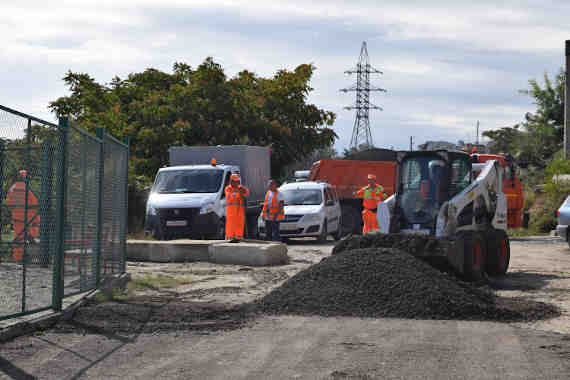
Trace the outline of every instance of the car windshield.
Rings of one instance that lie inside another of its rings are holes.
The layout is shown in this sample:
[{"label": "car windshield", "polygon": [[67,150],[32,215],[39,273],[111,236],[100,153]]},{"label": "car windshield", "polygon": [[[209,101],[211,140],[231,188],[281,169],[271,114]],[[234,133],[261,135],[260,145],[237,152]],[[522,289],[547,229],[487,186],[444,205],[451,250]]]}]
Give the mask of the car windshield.
[{"label": "car windshield", "polygon": [[322,202],[322,191],[319,189],[292,189],[290,190],[285,190],[280,192],[283,194],[285,205],[320,205]]},{"label": "car windshield", "polygon": [[173,193],[216,193],[220,188],[223,177],[223,170],[215,169],[188,169],[186,170],[173,170],[163,171],[158,174],[151,192],[156,192],[164,194]]}]

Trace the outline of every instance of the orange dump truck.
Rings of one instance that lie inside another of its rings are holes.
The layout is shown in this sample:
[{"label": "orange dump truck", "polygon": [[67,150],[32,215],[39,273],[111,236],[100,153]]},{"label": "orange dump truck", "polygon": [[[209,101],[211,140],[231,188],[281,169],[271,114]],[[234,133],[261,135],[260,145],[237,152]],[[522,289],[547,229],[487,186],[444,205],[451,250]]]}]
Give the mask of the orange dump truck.
[{"label": "orange dump truck", "polygon": [[509,228],[518,228],[523,226],[523,212],[524,206],[523,187],[516,175],[516,172],[513,160],[507,156],[494,154],[482,154],[474,153],[472,156],[475,162],[484,163],[489,160],[495,160],[499,161],[504,170],[503,183],[504,192],[507,198],[508,218],[507,223]]},{"label": "orange dump truck", "polygon": [[308,178],[309,181],[326,181],[335,186],[339,197],[342,210],[341,221],[343,230],[343,234],[352,233],[358,234],[362,232],[362,200],[353,195],[354,192],[367,185],[367,175],[372,174],[376,175],[378,183],[383,186],[384,190],[388,196],[392,195],[395,189],[396,169],[396,162],[382,161],[340,160],[325,159],[314,163]]}]

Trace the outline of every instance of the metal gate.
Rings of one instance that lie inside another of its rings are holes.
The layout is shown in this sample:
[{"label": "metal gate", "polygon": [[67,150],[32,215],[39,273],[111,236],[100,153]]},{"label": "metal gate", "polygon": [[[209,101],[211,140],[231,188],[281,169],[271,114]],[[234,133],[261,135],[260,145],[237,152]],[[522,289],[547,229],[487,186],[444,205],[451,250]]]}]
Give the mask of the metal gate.
[{"label": "metal gate", "polygon": [[96,288],[104,275],[125,272],[126,249],[128,146],[109,136],[102,129],[94,136],[63,119],[56,125],[5,107],[0,107],[0,320],[24,315],[48,309],[62,310],[62,298]]}]

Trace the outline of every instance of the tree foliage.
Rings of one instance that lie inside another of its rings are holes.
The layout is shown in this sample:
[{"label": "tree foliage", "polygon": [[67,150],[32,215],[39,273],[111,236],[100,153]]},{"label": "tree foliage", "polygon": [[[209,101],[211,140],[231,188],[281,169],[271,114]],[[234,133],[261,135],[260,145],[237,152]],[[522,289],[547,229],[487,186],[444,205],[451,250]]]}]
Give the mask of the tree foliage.
[{"label": "tree foliage", "polygon": [[168,162],[168,147],[178,145],[233,145],[240,144],[270,146],[272,151],[271,167],[274,176],[282,175],[286,165],[309,155],[317,149],[329,147],[337,136],[330,127],[335,119],[335,114],[308,103],[306,98],[313,89],[308,85],[315,69],[313,65],[303,64],[292,70],[280,70],[272,78],[264,78],[248,71],[242,71],[232,78],[227,77],[222,67],[211,58],[207,58],[195,69],[184,63],[174,63],[172,74],[153,69],[128,75],[126,79],[116,77],[107,85],[98,84],[89,74],[68,72],[63,79],[71,94],[50,103],[50,108],[58,117],[67,116],[91,132],[98,127],[103,127],[116,137],[129,136],[131,140],[131,158],[133,175],[151,179],[158,168]]},{"label": "tree foliage", "polygon": [[492,139],[494,144],[492,148],[493,152],[509,152],[515,157],[521,166],[532,166],[542,169],[546,167],[556,152],[562,148],[564,119],[564,73],[562,68],[552,82],[545,72],[543,77],[544,85],[542,86],[534,79],[529,80],[529,88],[520,92],[532,97],[536,106],[536,112],[526,114],[522,123],[511,127],[507,127],[496,130],[483,132],[483,135]]}]

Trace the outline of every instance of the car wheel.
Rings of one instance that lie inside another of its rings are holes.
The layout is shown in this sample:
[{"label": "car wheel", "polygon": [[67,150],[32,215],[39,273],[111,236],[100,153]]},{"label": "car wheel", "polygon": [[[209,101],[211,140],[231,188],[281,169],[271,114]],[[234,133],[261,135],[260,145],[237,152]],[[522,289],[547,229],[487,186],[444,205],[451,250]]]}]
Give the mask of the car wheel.
[{"label": "car wheel", "polygon": [[164,234],[160,225],[156,225],[153,230],[152,235],[155,240],[164,240]]},{"label": "car wheel", "polygon": [[225,218],[220,218],[217,229],[216,234],[216,240],[225,240],[226,230],[226,222]]},{"label": "car wheel", "polygon": [[327,227],[327,221],[325,218],[321,231],[321,233],[317,239],[318,242],[326,242],[328,236]]},{"label": "car wheel", "polygon": [[337,231],[332,235],[335,241],[337,241],[341,239],[343,235],[342,226],[342,220],[339,216],[339,221]]}]

